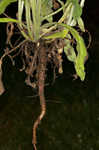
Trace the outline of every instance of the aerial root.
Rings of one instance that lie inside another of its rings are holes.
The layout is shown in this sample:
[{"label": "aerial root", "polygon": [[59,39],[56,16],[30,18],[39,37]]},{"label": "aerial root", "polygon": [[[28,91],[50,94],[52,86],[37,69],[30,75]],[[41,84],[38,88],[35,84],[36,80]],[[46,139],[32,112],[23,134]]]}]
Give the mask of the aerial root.
[{"label": "aerial root", "polygon": [[2,74],[3,76],[2,69],[2,61],[0,59],[0,95],[2,95],[3,94],[5,90],[2,79]]},{"label": "aerial root", "polygon": [[36,134],[37,128],[40,123],[40,122],[43,118],[46,112],[46,106],[45,103],[42,107],[41,105],[42,108],[41,113],[37,120],[35,122],[33,126],[33,138],[32,143],[34,147],[34,150],[37,150],[36,146],[37,142],[37,139]]},{"label": "aerial root", "polygon": [[45,76],[46,68],[46,46],[42,43],[39,44],[41,45],[37,45],[37,47],[39,50],[39,57],[38,72],[38,90],[40,101],[41,108],[41,112],[34,124],[33,127],[33,138],[32,142],[35,150],[36,150],[36,146],[37,142],[36,135],[37,128],[40,122],[43,118],[46,112],[46,105],[44,93]]}]

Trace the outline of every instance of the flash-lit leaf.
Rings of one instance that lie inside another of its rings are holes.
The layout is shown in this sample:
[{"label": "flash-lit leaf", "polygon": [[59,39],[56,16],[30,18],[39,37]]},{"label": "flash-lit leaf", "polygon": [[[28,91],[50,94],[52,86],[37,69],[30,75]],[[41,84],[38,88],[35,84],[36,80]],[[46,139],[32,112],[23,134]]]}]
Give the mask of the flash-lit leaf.
[{"label": "flash-lit leaf", "polygon": [[80,17],[82,13],[82,8],[81,8],[78,0],[73,0],[74,8],[73,16],[75,20],[76,19]]},{"label": "flash-lit leaf", "polygon": [[64,51],[66,55],[68,60],[75,63],[76,58],[76,54],[74,49],[73,46],[72,47],[69,40],[65,40],[66,47],[65,45],[64,50]]},{"label": "flash-lit leaf", "polygon": [[52,34],[45,37],[43,38],[46,39],[50,39],[61,38],[65,38],[68,33],[69,30],[67,29],[63,29],[63,30]]},{"label": "flash-lit leaf", "polygon": [[85,70],[84,66],[85,62],[85,59],[87,55],[87,52],[83,38],[79,36],[79,42],[77,44],[77,48],[76,46],[78,54],[77,57],[76,61],[74,65],[75,65],[75,69],[77,74],[83,82],[85,78]]},{"label": "flash-lit leaf", "polygon": [[[53,12],[52,7],[52,0],[42,0],[41,7],[42,7],[41,16],[44,17],[48,15]],[[52,22],[52,17],[53,16],[49,17],[46,19],[48,22]]]},{"label": "flash-lit leaf", "polygon": [[85,32],[84,22],[83,21],[81,17],[80,17],[77,19],[79,28],[84,32]]},{"label": "flash-lit leaf", "polygon": [[79,76],[82,81],[84,80],[85,76],[85,70],[84,66],[85,62],[85,59],[87,55],[87,52],[85,44],[83,39],[75,29],[65,24],[59,24],[62,26],[66,28],[70,31],[72,35],[75,39],[77,43],[76,49],[77,51],[77,55],[75,63],[74,62],[76,72],[78,76]]},{"label": "flash-lit leaf", "polygon": [[18,1],[16,0],[1,0],[0,3],[0,14],[2,14],[5,10],[8,5],[12,3]]},{"label": "flash-lit leaf", "polygon": [[67,0],[68,3],[73,3],[74,7],[73,16],[74,19],[76,19],[81,16],[82,12],[82,9],[79,3],[79,0]]},{"label": "flash-lit leaf", "polygon": [[2,23],[7,22],[5,23],[9,22],[13,22],[18,23],[18,20],[10,18],[0,18],[0,22]]}]

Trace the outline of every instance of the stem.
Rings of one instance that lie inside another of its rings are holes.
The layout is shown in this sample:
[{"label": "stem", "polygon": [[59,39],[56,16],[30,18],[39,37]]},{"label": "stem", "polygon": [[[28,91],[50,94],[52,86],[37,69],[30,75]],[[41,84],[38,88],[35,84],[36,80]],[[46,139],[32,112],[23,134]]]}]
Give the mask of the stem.
[{"label": "stem", "polygon": [[39,50],[39,64],[38,68],[39,66],[38,77],[38,88],[39,92],[38,90],[39,94],[41,108],[41,112],[34,124],[33,129],[33,138],[32,142],[35,150],[36,150],[36,142],[37,144],[36,135],[36,131],[38,126],[40,122],[43,118],[46,112],[46,106],[44,92],[45,77],[46,62],[46,47],[43,47],[45,46],[41,44],[43,43],[41,40],[41,43],[37,43],[37,47]]}]

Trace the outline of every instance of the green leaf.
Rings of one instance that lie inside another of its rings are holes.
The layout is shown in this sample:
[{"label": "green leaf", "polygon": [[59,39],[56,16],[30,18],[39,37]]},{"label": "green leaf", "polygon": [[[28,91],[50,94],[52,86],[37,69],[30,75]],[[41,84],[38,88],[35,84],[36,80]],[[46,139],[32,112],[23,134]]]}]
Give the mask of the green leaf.
[{"label": "green leaf", "polygon": [[[53,12],[52,7],[52,0],[42,0],[41,5],[42,11],[41,12],[41,16],[44,17],[48,15]],[[48,22],[52,22],[52,17],[53,16],[49,17],[45,20],[48,20]]]},{"label": "green leaf", "polygon": [[77,43],[76,49],[77,51],[77,56],[74,64],[77,75],[79,76],[82,81],[84,80],[85,76],[85,68],[84,67],[85,61],[87,54],[87,50],[83,39],[75,29],[70,26],[69,26],[65,24],[58,24],[66,28],[70,31],[72,35],[75,39]]},{"label": "green leaf", "polygon": [[79,0],[67,0],[68,3],[73,3],[74,6],[73,17],[75,20],[80,17],[82,13],[82,9],[79,3]]},{"label": "green leaf", "polygon": [[0,22],[3,23],[4,23],[7,22],[5,23],[9,22],[13,22],[18,23],[18,20],[10,18],[0,18]]},{"label": "green leaf", "polygon": [[81,17],[80,16],[77,20],[79,28],[81,29],[81,31],[85,32],[84,22],[83,21]]},{"label": "green leaf", "polygon": [[1,0],[0,3],[0,14],[2,14],[5,10],[8,5],[12,3],[18,1],[16,0]]},{"label": "green leaf", "polygon": [[77,58],[74,65],[75,65],[75,69],[77,74],[80,78],[83,82],[85,78],[85,70],[84,66],[86,57],[87,55],[87,51],[85,46],[84,41],[81,36],[80,38],[79,36],[79,43],[77,43],[77,49],[78,53]]},{"label": "green leaf", "polygon": [[26,22],[27,26],[28,34],[31,40],[33,40],[33,36],[32,29],[31,30],[32,26],[31,13],[30,14],[30,10],[31,12],[30,7],[31,9],[29,1],[26,0],[25,3],[26,1],[25,5],[26,15]]},{"label": "green leaf", "polygon": [[82,8],[81,8],[79,3],[78,0],[73,0],[74,7],[73,18],[76,19],[80,17],[82,13]]},{"label": "green leaf", "polygon": [[73,46],[71,46],[70,40],[65,39],[65,42],[66,46],[64,46],[64,51],[66,55],[68,60],[75,63],[76,59],[76,54],[74,49]]},{"label": "green leaf", "polygon": [[62,31],[54,33],[43,38],[46,39],[50,39],[61,38],[65,38],[68,33],[69,30],[67,29],[63,29]]},{"label": "green leaf", "polygon": [[18,0],[18,15],[19,25],[22,29],[22,18],[24,7],[24,1],[20,0]]}]

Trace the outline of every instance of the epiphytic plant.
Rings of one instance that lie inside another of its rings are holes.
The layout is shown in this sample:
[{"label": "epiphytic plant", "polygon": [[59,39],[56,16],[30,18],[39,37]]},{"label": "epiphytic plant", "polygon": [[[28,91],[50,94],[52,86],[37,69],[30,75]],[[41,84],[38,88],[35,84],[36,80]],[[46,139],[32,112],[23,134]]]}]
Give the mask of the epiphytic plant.
[{"label": "epiphytic plant", "polygon": [[[81,17],[82,13],[82,9],[84,5],[85,0],[68,0],[64,2],[60,0],[54,1],[56,0],[0,0],[0,14],[2,14],[0,21],[2,23],[7,22],[7,38],[6,43],[10,46],[5,49],[4,53],[0,59],[0,94],[3,94],[4,90],[5,90],[3,85],[2,78],[3,73],[2,72],[2,66],[3,58],[6,56],[10,57],[11,60],[14,61],[15,56],[20,55],[23,63],[23,67],[20,71],[24,70],[27,76],[25,81],[27,85],[31,86],[32,88],[36,88],[38,91],[39,99],[40,97],[41,112],[34,124],[33,129],[33,140],[32,142],[34,146],[35,150],[36,150],[36,130],[40,122],[44,116],[46,112],[46,103],[44,93],[45,80],[47,72],[46,71],[47,63],[53,63],[54,74],[57,70],[59,74],[63,72],[62,65],[62,55],[63,51],[64,51],[69,61],[73,62],[76,72],[75,78],[79,77],[83,81],[85,78],[85,69],[84,67],[85,61],[88,57],[86,47],[84,41],[79,32],[85,32],[85,29],[83,21]],[[18,12],[16,12],[16,18],[10,18],[5,12],[6,7],[15,1],[18,6]],[[24,39],[22,39],[20,43],[16,46],[11,44],[12,37],[14,33],[15,23],[17,27]],[[58,21],[53,21],[53,16],[60,12],[60,11],[64,12]],[[79,31],[74,28],[79,27]]]}]

